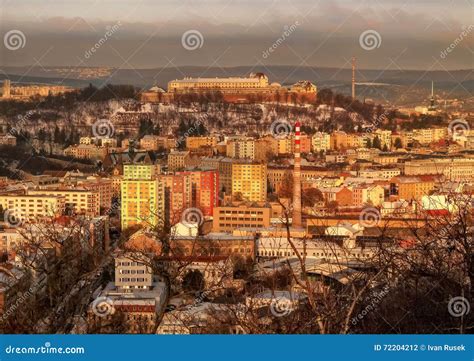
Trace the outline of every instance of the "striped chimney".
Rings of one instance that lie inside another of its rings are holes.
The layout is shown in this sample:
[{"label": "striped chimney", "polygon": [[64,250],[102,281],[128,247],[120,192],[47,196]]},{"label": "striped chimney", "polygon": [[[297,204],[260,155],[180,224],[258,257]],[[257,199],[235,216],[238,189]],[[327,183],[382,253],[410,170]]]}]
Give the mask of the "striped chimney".
[{"label": "striped chimney", "polygon": [[295,124],[295,133],[294,162],[293,185],[293,200],[292,223],[293,227],[297,227],[298,228],[302,226],[301,195],[301,158],[300,153],[301,149],[300,140],[300,123],[298,120]]}]

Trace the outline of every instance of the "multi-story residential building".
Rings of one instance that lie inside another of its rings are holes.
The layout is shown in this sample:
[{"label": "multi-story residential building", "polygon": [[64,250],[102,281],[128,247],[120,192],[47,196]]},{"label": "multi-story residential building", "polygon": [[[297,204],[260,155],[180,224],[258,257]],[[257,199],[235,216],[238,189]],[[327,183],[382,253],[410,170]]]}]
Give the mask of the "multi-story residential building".
[{"label": "multi-story residential building", "polygon": [[229,140],[226,146],[226,155],[231,158],[244,159],[255,159],[255,140],[252,138],[243,137],[245,138],[238,138]]},{"label": "multi-story residential building", "polygon": [[124,289],[144,289],[142,290],[150,289],[153,283],[152,271],[147,262],[141,262],[137,261],[142,257],[137,257],[140,255],[126,255],[115,258],[115,286]]},{"label": "multi-story residential building", "polygon": [[[272,190],[278,192],[281,188],[282,184],[287,177],[291,176],[293,171],[292,167],[278,166],[267,166],[267,174],[269,185],[271,186]],[[323,176],[329,176],[334,174],[334,171],[322,167],[306,166],[301,166],[301,178],[303,182],[309,181],[309,180]]]},{"label": "multi-story residential building", "polygon": [[334,150],[352,149],[362,147],[366,146],[364,137],[358,134],[349,134],[345,132],[340,131],[336,131],[331,134],[331,149]]},{"label": "multi-story residential building", "polygon": [[125,164],[123,167],[123,179],[151,179],[158,175],[157,170],[153,165],[147,164]]},{"label": "multi-story residential building", "polygon": [[351,189],[347,187],[341,186],[343,187],[333,187],[321,188],[321,192],[323,196],[326,203],[333,202],[337,202],[337,205],[342,207],[349,206],[353,205],[353,193]]},{"label": "multi-story residential building", "polygon": [[240,194],[243,200],[257,202],[261,202],[266,200],[267,190],[267,175],[266,164],[255,161],[248,161],[240,160],[232,164],[232,195]]},{"label": "multi-story residential building", "polygon": [[218,206],[219,198],[219,173],[217,170],[210,168],[201,168],[197,167],[195,168],[191,168],[175,174],[180,175],[189,176],[191,183],[191,206],[200,209],[204,216],[212,216],[214,207]]},{"label": "multi-story residential building", "polygon": [[224,192],[230,194],[232,190],[232,164],[234,160],[230,158],[224,157],[206,157],[201,159],[201,167],[205,168],[209,168],[218,170],[219,176],[219,187],[220,187],[219,191]]},{"label": "multi-story residential building", "polygon": [[164,196],[165,222],[170,225],[173,225],[181,221],[183,211],[192,205],[193,186],[192,185],[191,176],[187,174],[170,174],[168,175],[161,175],[160,178],[164,185]]},{"label": "multi-story residential building", "polygon": [[112,179],[90,177],[85,180],[77,183],[82,186],[86,189],[99,193],[100,203],[100,207],[107,209],[111,208],[112,201],[113,195],[114,197],[113,183]]},{"label": "multi-story residential building", "polygon": [[428,159],[406,161],[403,166],[404,174],[408,176],[415,175],[431,174],[434,175],[444,175],[446,179],[454,181],[457,180],[461,180],[472,179],[474,176],[474,159],[466,158],[453,158],[445,159],[432,158]]},{"label": "multi-story residential building", "polygon": [[173,151],[168,154],[168,170],[170,171],[174,171],[183,169],[190,165],[190,152],[188,151]]},{"label": "multi-story residential building", "polygon": [[381,146],[382,148],[386,147],[388,149],[392,148],[391,147],[391,136],[392,132],[389,130],[387,130],[377,129],[373,134],[379,138],[380,140]]},{"label": "multi-story residential building", "polygon": [[284,138],[277,139],[278,145],[278,154],[290,154],[294,152],[294,146],[292,138],[289,136],[288,136]]},{"label": "multi-story residential building", "polygon": [[115,282],[110,282],[92,303],[88,311],[88,325],[92,332],[110,332],[114,327],[114,318],[116,313],[120,314],[120,325],[125,327],[127,333],[153,333],[158,324],[159,316],[163,311],[168,297],[166,284],[153,277],[152,270],[148,265],[149,261],[140,254],[126,254],[115,259]]},{"label": "multi-story residential building", "polygon": [[440,181],[437,177],[429,175],[421,175],[419,176],[399,176],[392,179],[390,187],[391,190],[396,190],[399,199],[408,200],[421,200],[422,197],[430,194],[430,192],[434,190],[436,184]]},{"label": "multi-story residential building", "polygon": [[252,74],[248,77],[208,78],[185,78],[180,80],[176,79],[168,83],[168,93],[174,93],[208,91],[235,92],[251,92],[268,91],[272,90],[269,83],[268,77],[261,73]]},{"label": "multi-story residential building", "polygon": [[374,163],[382,164],[383,165],[394,164],[398,163],[399,159],[402,159],[403,156],[399,154],[385,153],[380,153],[377,155],[373,155],[372,159]]},{"label": "multi-story residential building", "polygon": [[369,204],[369,205],[378,206],[382,205],[384,201],[384,188],[379,185],[375,185],[364,184],[360,185],[356,185],[352,187],[352,191],[353,197],[352,196],[354,206],[363,206]]},{"label": "multi-story residential building", "polygon": [[117,148],[117,139],[113,138],[99,138],[98,141],[99,145],[103,147],[116,148]]},{"label": "multi-story residential building", "polygon": [[214,208],[213,221],[213,232],[232,232],[238,228],[253,228],[251,229],[268,228],[270,225],[270,214],[271,208],[268,206],[253,206],[242,204],[243,205],[229,206],[222,206]]},{"label": "multi-story residential building", "polygon": [[69,147],[64,150],[64,154],[67,156],[71,156],[77,158],[100,160],[104,159],[108,153],[108,149],[105,147],[99,147],[95,145],[91,144],[87,145],[88,144],[82,144],[78,145],[73,145]]},{"label": "multi-story residential building", "polygon": [[325,151],[330,149],[331,145],[331,139],[330,134],[321,132],[318,132],[313,135],[311,139],[312,151],[315,152],[320,152],[321,150]]},{"label": "multi-story residential building", "polygon": [[65,201],[65,213],[68,214],[74,213],[75,214],[83,214],[92,217],[100,216],[100,196],[99,191],[86,189],[81,186],[80,187],[70,188],[57,187],[53,188],[37,189],[28,189],[28,195],[44,195],[64,197]]},{"label": "multi-story residential building", "polygon": [[160,137],[153,135],[146,135],[141,139],[140,140],[140,148],[146,150],[154,151],[158,150],[159,146],[159,141]]},{"label": "multi-story residential building", "polygon": [[401,169],[399,168],[385,168],[375,169],[370,168],[358,171],[358,176],[362,178],[373,179],[390,179],[397,176],[401,174]]},{"label": "multi-story residential building", "polygon": [[0,205],[4,211],[9,211],[9,219],[4,220],[7,222],[17,222],[17,220],[34,220],[43,217],[53,217],[64,214],[65,210],[65,197],[61,195],[46,193],[48,192],[42,193],[41,192],[26,195],[18,194],[4,195],[0,195]]},{"label": "multi-story residential building", "polygon": [[[293,135],[290,135],[284,138],[277,139],[278,145],[278,154],[290,154],[294,153],[295,145],[295,139]],[[305,134],[301,134],[300,139],[300,153],[311,153],[311,138]]]},{"label": "multi-story residential building", "polygon": [[[121,183],[121,224],[123,229],[136,225],[141,225],[148,227],[163,226],[165,221],[164,202],[164,185],[162,181],[156,178],[153,169],[153,165],[131,165],[124,166],[124,176]],[[148,166],[148,170],[143,168]]]},{"label": "multi-story residential building", "polygon": [[190,136],[186,137],[186,148],[189,150],[196,150],[202,147],[215,147],[217,144],[217,138],[213,136],[203,136],[195,137]]}]

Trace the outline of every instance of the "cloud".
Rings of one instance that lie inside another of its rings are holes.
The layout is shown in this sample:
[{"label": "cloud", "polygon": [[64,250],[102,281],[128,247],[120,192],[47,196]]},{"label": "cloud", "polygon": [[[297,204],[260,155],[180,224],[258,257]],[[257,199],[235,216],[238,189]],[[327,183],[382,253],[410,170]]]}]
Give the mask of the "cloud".
[{"label": "cloud", "polygon": [[[413,1],[383,0],[363,2],[343,0],[337,2],[297,0],[285,2],[244,0],[231,2],[214,0],[197,1],[189,0],[179,4],[174,1],[94,1],[84,0],[55,2],[45,1],[40,3],[28,0],[6,1],[3,21],[0,27],[2,34],[11,29],[20,29],[27,37],[27,46],[15,52],[1,52],[0,65],[32,65],[39,59],[41,66],[71,65],[148,68],[169,65],[210,65],[221,66],[281,64],[327,66],[345,66],[352,55],[356,55],[363,68],[411,68],[426,69],[434,64],[434,68],[441,68],[434,60],[458,35],[471,19],[463,1],[452,2],[448,9],[444,0],[417,0]],[[443,62],[442,66],[451,69],[472,67],[471,49],[473,44],[472,36],[465,39]],[[181,46],[181,34],[190,29],[200,30],[204,37],[204,46],[192,53]],[[381,34],[382,45],[371,53],[359,47],[359,35],[366,29],[373,29]],[[102,38],[109,27],[119,20],[122,25],[93,56],[85,59],[84,52]],[[277,40],[288,26],[296,21],[301,25],[267,58],[262,58],[262,52]]]}]

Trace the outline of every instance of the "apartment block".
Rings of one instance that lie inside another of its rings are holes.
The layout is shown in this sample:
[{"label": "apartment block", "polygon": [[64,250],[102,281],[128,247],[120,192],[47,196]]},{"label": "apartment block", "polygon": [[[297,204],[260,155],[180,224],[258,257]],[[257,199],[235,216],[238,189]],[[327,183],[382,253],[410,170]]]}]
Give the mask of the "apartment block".
[{"label": "apartment block", "polygon": [[231,233],[238,228],[252,228],[250,229],[267,228],[270,226],[270,214],[271,210],[269,206],[265,207],[266,206],[259,207],[244,205],[239,205],[237,206],[227,206],[215,207],[213,215],[213,232],[226,232]]},{"label": "apartment block", "polygon": [[260,202],[266,200],[267,192],[267,179],[266,164],[257,162],[247,161],[241,161],[232,163],[232,193],[234,196],[238,194],[246,201]]}]

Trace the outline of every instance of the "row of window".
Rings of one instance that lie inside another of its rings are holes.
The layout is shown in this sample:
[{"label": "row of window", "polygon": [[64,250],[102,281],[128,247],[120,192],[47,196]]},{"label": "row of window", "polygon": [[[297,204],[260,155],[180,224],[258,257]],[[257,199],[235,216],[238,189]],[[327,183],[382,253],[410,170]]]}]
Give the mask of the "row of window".
[{"label": "row of window", "polygon": [[146,279],[144,278],[119,278],[119,281],[122,282],[145,282]]}]

